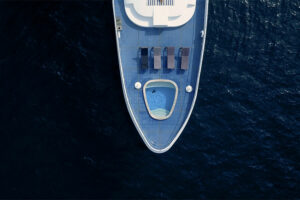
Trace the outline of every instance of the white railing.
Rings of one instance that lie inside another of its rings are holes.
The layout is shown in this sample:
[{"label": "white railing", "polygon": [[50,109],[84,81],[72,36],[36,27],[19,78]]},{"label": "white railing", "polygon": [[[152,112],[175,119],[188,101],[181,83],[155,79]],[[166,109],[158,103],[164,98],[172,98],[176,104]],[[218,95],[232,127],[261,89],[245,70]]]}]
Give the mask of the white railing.
[{"label": "white railing", "polygon": [[146,5],[151,6],[172,6],[174,5],[174,1],[176,0],[148,0],[148,4]]}]

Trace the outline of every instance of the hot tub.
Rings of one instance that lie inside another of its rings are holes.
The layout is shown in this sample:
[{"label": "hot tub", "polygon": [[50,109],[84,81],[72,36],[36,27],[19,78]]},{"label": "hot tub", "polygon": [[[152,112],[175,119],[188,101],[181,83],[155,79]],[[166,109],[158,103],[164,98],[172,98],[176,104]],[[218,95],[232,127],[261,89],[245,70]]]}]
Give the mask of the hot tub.
[{"label": "hot tub", "polygon": [[155,119],[158,120],[164,120],[170,117],[175,107],[178,93],[178,89],[177,85],[174,81],[161,79],[157,79],[159,80],[151,80],[146,83],[143,90],[144,94],[145,103],[150,116]]}]

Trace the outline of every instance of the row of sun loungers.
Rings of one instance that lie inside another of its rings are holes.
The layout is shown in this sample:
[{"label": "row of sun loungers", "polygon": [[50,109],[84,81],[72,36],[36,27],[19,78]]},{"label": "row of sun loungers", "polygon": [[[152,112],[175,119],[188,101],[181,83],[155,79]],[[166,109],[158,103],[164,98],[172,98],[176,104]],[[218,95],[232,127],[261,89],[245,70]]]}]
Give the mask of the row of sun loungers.
[{"label": "row of sun loungers", "polygon": [[[189,62],[189,58],[190,48],[180,48],[179,53],[181,62],[180,64],[180,68],[183,70],[187,70],[188,68]],[[154,47],[152,48],[153,56],[153,62],[154,66],[153,67],[158,70],[161,69],[162,65],[162,59],[161,61],[162,56],[161,52],[161,47]],[[175,69],[175,47],[166,47],[167,59],[167,68],[170,69]],[[148,63],[149,59],[149,55],[148,48],[141,48],[141,66],[143,69],[147,69],[149,64]]]}]

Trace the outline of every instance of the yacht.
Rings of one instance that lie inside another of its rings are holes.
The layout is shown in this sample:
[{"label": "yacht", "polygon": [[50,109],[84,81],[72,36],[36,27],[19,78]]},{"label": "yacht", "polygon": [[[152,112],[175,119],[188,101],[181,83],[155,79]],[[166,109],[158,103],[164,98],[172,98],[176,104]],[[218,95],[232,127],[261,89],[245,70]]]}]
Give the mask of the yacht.
[{"label": "yacht", "polygon": [[205,44],[208,10],[208,0],[113,0],[113,7],[120,73],[124,97],[130,115],[133,122],[143,141],[150,150],[156,153],[164,153],[170,149],[182,133],[191,115],[197,96]]}]

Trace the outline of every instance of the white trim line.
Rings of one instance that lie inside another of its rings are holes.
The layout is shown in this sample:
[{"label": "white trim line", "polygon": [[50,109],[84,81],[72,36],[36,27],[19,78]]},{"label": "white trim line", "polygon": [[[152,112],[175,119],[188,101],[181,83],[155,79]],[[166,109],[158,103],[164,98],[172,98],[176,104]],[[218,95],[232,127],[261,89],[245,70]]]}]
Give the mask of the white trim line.
[{"label": "white trim line", "polygon": [[[129,103],[128,96],[126,91],[125,82],[123,74],[123,70],[122,65],[120,53],[119,43],[118,36],[118,32],[115,27],[116,41],[118,42],[116,43],[118,52],[118,57],[120,73],[122,84],[122,88],[127,108],[135,126],[144,142],[146,145],[152,152],[157,153],[163,153],[167,151],[172,147],[179,137],[187,124],[193,110],[197,97],[199,87],[200,77],[202,66],[204,51],[206,39],[208,13],[208,10],[209,0],[206,0],[205,10],[204,29],[204,33],[200,63],[197,81],[196,85],[194,98],[188,115],[184,123],[174,139],[173,140],[166,148],[162,149],[156,149],[151,146],[148,142],[143,133],[140,127],[137,122],[130,105]],[[114,4],[115,0],[112,0],[113,7],[114,23],[116,23],[115,6]]]}]

